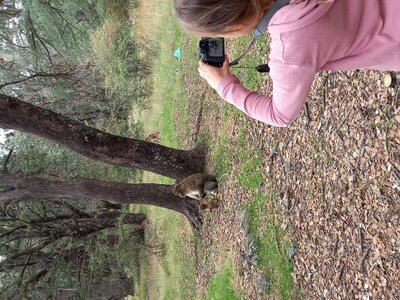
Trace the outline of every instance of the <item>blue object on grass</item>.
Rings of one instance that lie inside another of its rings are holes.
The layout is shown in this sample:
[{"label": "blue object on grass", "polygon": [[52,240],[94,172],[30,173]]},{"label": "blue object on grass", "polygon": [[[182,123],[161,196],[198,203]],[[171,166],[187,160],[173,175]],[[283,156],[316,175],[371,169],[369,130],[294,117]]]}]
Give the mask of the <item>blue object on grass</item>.
[{"label": "blue object on grass", "polygon": [[178,58],[180,61],[181,57],[181,49],[179,48],[177,48],[174,53],[174,56]]}]

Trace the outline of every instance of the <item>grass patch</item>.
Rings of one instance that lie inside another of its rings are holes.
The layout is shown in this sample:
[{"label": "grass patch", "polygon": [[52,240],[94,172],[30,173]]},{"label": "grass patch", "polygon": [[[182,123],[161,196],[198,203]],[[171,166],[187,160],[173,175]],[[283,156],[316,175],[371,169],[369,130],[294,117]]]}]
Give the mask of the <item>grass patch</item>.
[{"label": "grass patch", "polygon": [[238,175],[238,182],[245,188],[249,190],[255,191],[260,188],[264,181],[262,174],[263,158],[263,153],[258,149],[252,148],[246,145],[246,129],[243,125],[240,129],[237,139],[237,146],[236,153],[240,167],[240,171]]},{"label": "grass patch", "polygon": [[137,273],[133,279],[134,279],[134,289],[136,293],[136,295],[131,299],[136,300],[146,299],[147,290],[148,288],[147,283],[146,270],[147,266],[147,262],[145,253],[140,254],[139,268],[138,273]]},{"label": "grass patch", "polygon": [[[250,231],[257,247],[257,254],[259,258],[259,266],[271,281],[270,293],[279,295],[279,299],[290,299],[294,291],[291,275],[293,268],[288,256],[289,249],[291,248],[291,241],[287,239],[288,233],[280,227],[279,221],[271,217],[275,215],[272,203],[273,203],[274,193],[271,191],[267,194],[259,192],[253,195],[252,202],[248,205],[250,225]],[[267,221],[263,220],[267,217]]]},{"label": "grass patch", "polygon": [[108,1],[106,0],[100,0],[100,2],[105,1],[104,6],[105,4],[106,10],[106,14],[108,17],[115,18],[128,18],[129,16],[129,11],[127,8],[127,4],[129,5],[135,1],[117,0]]},{"label": "grass patch", "polygon": [[232,113],[233,108],[233,106],[232,105],[225,102],[223,105],[222,110],[222,123],[225,124],[226,124],[230,115],[230,113]]},{"label": "grass patch", "polygon": [[[260,84],[263,80],[264,74],[258,72],[255,67],[261,64],[265,64],[268,51],[269,40],[265,37],[257,41],[248,54],[240,61],[239,65],[235,66],[231,68],[232,73],[236,75],[240,80],[245,87],[251,90],[257,90]],[[232,60],[236,58],[246,49],[250,42],[252,37],[248,36],[231,41],[232,44],[228,44],[228,48],[233,50],[231,57]]]},{"label": "grass patch", "polygon": [[215,167],[215,171],[217,178],[221,178],[224,174],[229,173],[229,172],[231,168],[231,164],[232,154],[229,148],[227,148],[227,145],[229,145],[229,140],[225,137],[222,135],[220,135],[217,143],[215,147],[214,153]]},{"label": "grass patch", "polygon": [[[158,54],[154,66],[154,72],[156,85],[154,88],[153,99],[161,108],[160,122],[162,131],[161,134],[163,143],[172,146],[177,144],[175,136],[176,126],[180,124],[187,124],[188,120],[188,109],[182,106],[183,92],[183,84],[179,74],[181,70],[181,63],[173,54],[175,50],[179,47],[182,37],[182,33],[172,18],[171,14],[166,13],[161,15],[161,26],[157,35],[159,37]],[[158,11],[167,11],[171,10],[171,6],[161,0],[156,5]],[[179,114],[179,124],[176,121]]]},{"label": "grass patch", "polygon": [[274,205],[274,201],[276,197],[272,187],[265,187],[265,181],[262,175],[263,165],[263,153],[258,149],[256,149],[246,143],[246,129],[243,125],[240,129],[237,139],[236,156],[239,167],[238,181],[241,186],[253,195],[251,200],[247,207],[249,212],[249,222],[250,236],[254,241],[256,246],[258,259],[258,266],[269,279],[271,284],[269,289],[266,293],[276,296],[280,299],[290,299],[294,292],[291,274],[293,270],[292,265],[288,257],[288,253],[291,246],[291,242],[288,232],[281,228],[279,218],[281,213],[276,210]]},{"label": "grass patch", "polygon": [[152,299],[185,299],[185,287],[184,280],[187,273],[186,268],[192,272],[192,268],[188,264],[187,259],[182,257],[183,249],[183,243],[182,232],[187,226],[185,219],[176,213],[173,213],[163,209],[151,207],[148,212],[148,217],[152,224],[157,227],[159,243],[163,244],[164,248],[164,253],[160,256],[148,256],[152,262],[150,267],[147,271],[150,275],[148,283],[152,292]]},{"label": "grass patch", "polygon": [[243,160],[241,166],[241,170],[238,176],[238,180],[241,185],[246,188],[252,190],[259,188],[264,182],[262,174],[259,170],[262,163],[261,153],[257,151],[251,152],[243,152],[240,154]]},{"label": "grass patch", "polygon": [[211,278],[209,285],[208,294],[208,300],[238,300],[241,298],[236,295],[234,290],[231,284],[233,276],[233,271],[231,265],[227,264],[222,266],[222,270]]}]

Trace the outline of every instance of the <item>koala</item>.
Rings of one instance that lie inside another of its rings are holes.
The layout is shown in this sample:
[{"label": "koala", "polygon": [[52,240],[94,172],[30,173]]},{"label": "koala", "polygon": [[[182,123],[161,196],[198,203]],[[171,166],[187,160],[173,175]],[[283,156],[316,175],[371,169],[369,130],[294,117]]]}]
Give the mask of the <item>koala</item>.
[{"label": "koala", "polygon": [[178,196],[182,198],[189,197],[195,199],[199,201],[203,199],[207,195],[215,195],[217,191],[218,186],[215,177],[204,173],[198,173],[189,176],[177,183],[173,187],[173,193]]}]

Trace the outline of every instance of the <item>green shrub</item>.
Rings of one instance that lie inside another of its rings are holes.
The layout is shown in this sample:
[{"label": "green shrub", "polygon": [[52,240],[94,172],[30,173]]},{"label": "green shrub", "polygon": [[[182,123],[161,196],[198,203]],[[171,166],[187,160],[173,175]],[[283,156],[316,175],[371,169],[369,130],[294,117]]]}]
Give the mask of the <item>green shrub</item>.
[{"label": "green shrub", "polygon": [[90,39],[93,55],[101,76],[104,81],[103,84],[107,94],[112,100],[114,104],[113,110],[117,111],[122,109],[129,110],[133,103],[141,107],[144,99],[149,92],[149,86],[146,81],[149,71],[147,67],[141,63],[138,57],[137,46],[130,34],[129,25],[126,21],[115,18],[109,18],[96,30],[91,34]]}]

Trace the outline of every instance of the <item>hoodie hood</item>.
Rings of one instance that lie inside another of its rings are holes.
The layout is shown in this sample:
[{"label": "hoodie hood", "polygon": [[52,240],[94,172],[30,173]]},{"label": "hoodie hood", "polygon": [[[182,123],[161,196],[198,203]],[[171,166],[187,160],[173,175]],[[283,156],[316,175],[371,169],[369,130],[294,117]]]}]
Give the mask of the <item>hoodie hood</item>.
[{"label": "hoodie hood", "polygon": [[278,34],[282,32],[286,32],[302,28],[316,21],[329,11],[335,0],[291,0],[289,4],[279,10],[275,14],[272,18],[268,27],[268,31],[272,34]]}]

